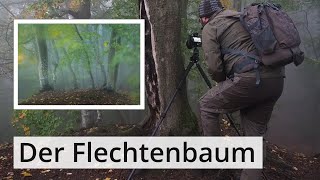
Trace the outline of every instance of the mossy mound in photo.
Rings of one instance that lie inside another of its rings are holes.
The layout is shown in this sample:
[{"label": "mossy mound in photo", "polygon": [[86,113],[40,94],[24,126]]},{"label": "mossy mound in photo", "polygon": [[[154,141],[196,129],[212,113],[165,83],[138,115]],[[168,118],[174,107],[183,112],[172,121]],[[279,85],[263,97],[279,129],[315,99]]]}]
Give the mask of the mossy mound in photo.
[{"label": "mossy mound in photo", "polygon": [[19,103],[21,105],[136,105],[140,103],[137,102],[127,94],[124,94],[111,91],[91,89],[86,89],[84,90],[59,91],[49,91],[41,92]]}]

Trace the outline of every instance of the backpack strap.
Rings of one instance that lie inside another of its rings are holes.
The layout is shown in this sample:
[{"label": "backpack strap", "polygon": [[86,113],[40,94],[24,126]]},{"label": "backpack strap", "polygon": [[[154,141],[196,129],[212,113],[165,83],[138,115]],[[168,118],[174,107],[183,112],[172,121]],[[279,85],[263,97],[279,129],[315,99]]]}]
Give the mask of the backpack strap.
[{"label": "backpack strap", "polygon": [[243,56],[247,58],[254,59],[252,60],[257,60],[260,64],[260,57],[250,53],[244,51],[238,50],[228,48],[225,48],[221,49],[221,51],[222,55],[229,54],[231,54]]},{"label": "backpack strap", "polygon": [[259,57],[255,55],[244,51],[226,48],[220,50],[223,56],[226,54],[232,54],[241,56],[245,57],[244,60],[237,62],[233,65],[231,72],[232,74],[235,73],[240,73],[247,72],[253,69],[255,71],[256,75],[256,85],[259,85],[261,80],[260,76],[259,67],[262,63],[261,62],[260,57]]}]

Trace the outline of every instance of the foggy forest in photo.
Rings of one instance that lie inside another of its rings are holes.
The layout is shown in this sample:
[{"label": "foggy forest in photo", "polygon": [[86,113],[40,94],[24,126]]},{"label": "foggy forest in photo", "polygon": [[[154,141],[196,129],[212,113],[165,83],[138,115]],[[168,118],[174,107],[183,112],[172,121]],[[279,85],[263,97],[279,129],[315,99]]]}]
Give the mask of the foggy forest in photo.
[{"label": "foggy forest in photo", "polygon": [[18,24],[18,94],[19,104],[30,104],[34,105],[39,104],[56,104],[60,105],[71,104],[93,105],[104,104],[138,104],[139,100],[140,56],[140,28],[139,24]]}]

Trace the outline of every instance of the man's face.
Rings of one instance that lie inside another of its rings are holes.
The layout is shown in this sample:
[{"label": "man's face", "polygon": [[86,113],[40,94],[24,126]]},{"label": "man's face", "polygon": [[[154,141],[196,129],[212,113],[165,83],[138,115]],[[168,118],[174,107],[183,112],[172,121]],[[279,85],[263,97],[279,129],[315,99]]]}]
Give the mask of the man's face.
[{"label": "man's face", "polygon": [[200,24],[201,23],[203,27],[208,23],[209,19],[210,18],[204,17],[200,18],[199,19]]}]

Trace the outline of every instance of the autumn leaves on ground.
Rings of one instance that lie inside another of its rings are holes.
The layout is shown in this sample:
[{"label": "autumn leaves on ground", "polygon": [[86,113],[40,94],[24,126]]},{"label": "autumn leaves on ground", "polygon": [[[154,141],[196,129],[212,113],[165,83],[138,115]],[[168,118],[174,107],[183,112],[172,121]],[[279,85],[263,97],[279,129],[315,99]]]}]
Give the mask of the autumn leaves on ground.
[{"label": "autumn leaves on ground", "polygon": [[[126,179],[130,173],[131,170],[112,169],[86,170],[50,169],[38,169],[34,170],[26,169],[13,169],[13,149],[12,144],[2,144],[0,147],[0,177],[3,179],[37,179],[41,180],[46,179],[98,180],[119,180]],[[284,148],[282,148],[267,141],[267,158],[264,171],[269,180],[279,179],[283,180],[288,179],[317,179],[320,175],[320,155],[317,155],[308,157],[301,153],[291,152]],[[177,170],[172,169],[168,170],[137,170],[136,174],[133,179],[162,179],[199,179],[210,180],[214,179],[219,180],[229,180],[236,179],[240,174],[242,170]],[[99,136],[122,135],[145,135],[148,133],[135,126],[122,126],[114,125],[107,128],[98,128],[98,127],[77,131],[69,135],[84,136]],[[226,121],[222,121],[223,133],[226,135],[235,135],[234,131]]]},{"label": "autumn leaves on ground", "polygon": [[112,91],[98,90],[90,89],[85,90],[62,91],[47,91],[34,95],[26,100],[22,101],[19,105],[126,105],[139,104],[139,99],[135,97],[131,97],[128,95],[123,93],[123,94]]}]

